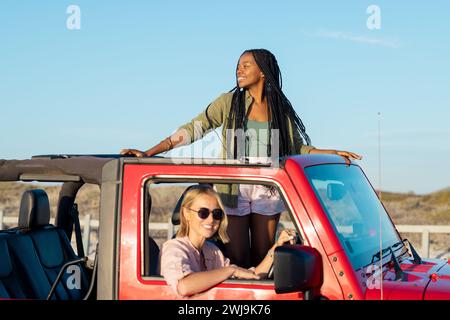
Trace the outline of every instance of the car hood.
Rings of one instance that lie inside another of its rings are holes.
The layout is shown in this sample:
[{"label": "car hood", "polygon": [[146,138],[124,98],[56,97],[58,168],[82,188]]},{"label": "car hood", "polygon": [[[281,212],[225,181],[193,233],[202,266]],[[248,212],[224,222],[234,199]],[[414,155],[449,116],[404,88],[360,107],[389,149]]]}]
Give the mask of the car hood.
[{"label": "car hood", "polygon": [[424,299],[427,300],[450,300],[450,261],[446,261],[448,262],[442,265],[436,273],[431,279],[426,289]]},{"label": "car hood", "polygon": [[450,265],[447,260],[431,259],[423,259],[423,264],[414,264],[409,260],[403,261],[400,265],[402,272],[402,278],[399,280],[395,280],[395,271],[392,267],[385,271],[383,278],[382,289],[380,284],[373,280],[377,279],[366,276],[361,273],[360,278],[362,282],[362,286],[366,289],[365,294],[366,299],[373,299],[377,300],[381,299],[388,300],[416,300],[441,299],[450,300]]}]

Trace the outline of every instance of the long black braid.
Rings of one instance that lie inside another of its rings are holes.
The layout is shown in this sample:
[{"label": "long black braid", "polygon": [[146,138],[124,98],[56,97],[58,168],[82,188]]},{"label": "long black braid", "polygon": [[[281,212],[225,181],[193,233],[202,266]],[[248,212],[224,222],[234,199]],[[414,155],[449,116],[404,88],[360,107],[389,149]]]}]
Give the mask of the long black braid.
[{"label": "long black braid", "polygon": [[[265,49],[251,49],[243,52],[243,54],[248,53],[252,53],[256,63],[265,76],[264,89],[263,94],[267,99],[270,123],[270,129],[279,129],[279,155],[281,157],[297,153],[298,150],[294,150],[294,145],[289,143],[289,132],[286,122],[290,120],[293,126],[293,130],[297,130],[304,139],[307,145],[311,144],[310,137],[306,134],[305,127],[289,101],[282,91],[282,76],[275,56],[269,51]],[[233,92],[232,102],[227,129],[243,129],[247,120],[245,112],[245,89],[240,89],[236,78],[236,87],[229,92]],[[268,155],[272,154],[269,143]],[[233,156],[236,157],[236,152]]]}]

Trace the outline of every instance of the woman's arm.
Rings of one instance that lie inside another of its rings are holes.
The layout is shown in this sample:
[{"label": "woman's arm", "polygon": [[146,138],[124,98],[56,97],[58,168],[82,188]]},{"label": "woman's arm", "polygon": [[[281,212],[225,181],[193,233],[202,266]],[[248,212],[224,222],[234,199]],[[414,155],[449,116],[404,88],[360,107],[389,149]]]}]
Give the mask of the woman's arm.
[{"label": "woman's arm", "polygon": [[189,134],[183,129],[179,129],[173,134],[160,142],[156,145],[145,151],[141,151],[136,149],[122,149],[119,154],[140,157],[148,157],[164,152],[166,152],[176,147],[189,144],[187,135]]},{"label": "woman's arm", "polygon": [[287,242],[291,244],[295,244],[295,231],[287,229],[286,229],[281,232],[279,237],[276,243],[269,250],[267,254],[263,260],[255,269],[255,274],[260,276],[262,278],[266,276],[269,271],[269,270],[273,263],[274,253],[276,247],[280,246]]},{"label": "woman's arm", "polygon": [[[352,152],[335,150],[331,149],[318,149],[313,146],[305,145],[301,136],[298,130],[293,130],[293,134],[294,144],[299,154],[334,154],[338,155],[343,156],[348,164],[350,163],[350,159],[354,159],[361,160],[362,156]],[[288,124],[291,131],[292,129],[292,124],[289,120]]]},{"label": "woman's arm", "polygon": [[234,265],[224,267],[208,271],[198,272],[192,273],[180,280],[179,281],[177,287],[178,293],[183,296],[189,296],[198,293],[202,292],[220,283],[233,276],[238,278],[245,279],[259,279],[259,277],[252,272],[246,269],[241,268]]},{"label": "woman's arm", "polygon": [[311,149],[309,152],[309,154],[334,154],[342,156],[345,160],[347,164],[350,164],[350,159],[362,160],[362,156],[352,152],[344,151],[329,149],[318,149],[314,148],[316,149]]},{"label": "woman's arm", "polygon": [[229,278],[233,275],[234,271],[233,267],[230,266],[208,271],[198,272],[192,273],[180,280],[177,285],[178,293],[183,296],[189,296],[197,293],[202,292]]},{"label": "woman's arm", "polygon": [[122,149],[119,154],[140,157],[152,156],[164,152],[166,152],[176,147],[189,144],[203,137],[210,130],[214,129],[223,124],[226,111],[231,103],[232,94],[228,93],[227,94],[223,94],[214,101],[201,113],[189,122],[182,126],[173,134],[156,145],[145,151],[141,151],[136,149]]}]

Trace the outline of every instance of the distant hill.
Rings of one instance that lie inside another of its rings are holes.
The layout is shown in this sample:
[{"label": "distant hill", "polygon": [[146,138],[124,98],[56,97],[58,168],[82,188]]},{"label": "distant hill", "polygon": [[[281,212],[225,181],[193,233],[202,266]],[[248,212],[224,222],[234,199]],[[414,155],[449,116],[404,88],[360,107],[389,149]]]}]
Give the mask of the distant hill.
[{"label": "distant hill", "polygon": [[[383,203],[396,224],[435,224],[450,225],[450,187],[435,192],[424,195],[418,195],[411,193],[396,193],[381,191],[381,197]],[[52,216],[54,216],[56,211],[56,206],[60,185],[44,185],[24,183],[8,183],[2,182],[0,185],[0,207],[6,216],[14,216],[18,214],[21,196],[25,190],[36,188],[44,188],[49,196],[51,206]],[[151,189],[152,201],[152,213],[159,215],[167,215],[166,208],[173,208],[184,190],[184,186],[159,186]],[[99,197],[99,189],[97,186],[88,184],[82,187],[77,198],[79,209],[81,215],[89,213],[95,218],[98,217]]]},{"label": "distant hill", "polygon": [[381,199],[392,218],[396,224],[431,224],[450,225],[450,188],[446,188],[441,190],[424,195],[416,195],[412,193],[403,193],[381,192]]},{"label": "distant hill", "polygon": [[[61,188],[61,185],[48,185],[14,182],[0,182],[0,210],[3,210],[5,216],[17,216],[19,211],[21,197],[26,190],[40,188],[45,190],[49,198],[51,208],[51,216],[54,217],[56,213],[56,208],[59,192]],[[99,201],[100,190],[98,186],[94,185],[86,184],[80,190],[77,198],[77,202],[79,206],[80,215],[90,214],[94,217],[98,217]]]}]

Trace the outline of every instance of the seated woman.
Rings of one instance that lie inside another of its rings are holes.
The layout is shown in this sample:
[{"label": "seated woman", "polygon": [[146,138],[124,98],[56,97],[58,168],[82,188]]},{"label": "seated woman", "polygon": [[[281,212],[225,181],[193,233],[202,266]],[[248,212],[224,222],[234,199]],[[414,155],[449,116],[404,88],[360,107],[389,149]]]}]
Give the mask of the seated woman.
[{"label": "seated woman", "polygon": [[229,241],[226,231],[227,227],[227,217],[224,213],[223,205],[216,191],[209,186],[199,185],[191,188],[186,194],[181,206],[181,222],[177,237],[164,243],[161,252],[160,266],[161,274],[179,296],[190,296],[204,291],[231,277],[242,279],[259,279],[266,276],[273,262],[273,255],[275,248],[286,242],[294,244],[295,232],[287,229],[282,231],[277,242],[271,247],[263,261],[256,268],[245,269],[235,265],[231,265],[229,259],[225,258],[217,246],[205,240],[212,238],[218,238],[224,243]]}]

